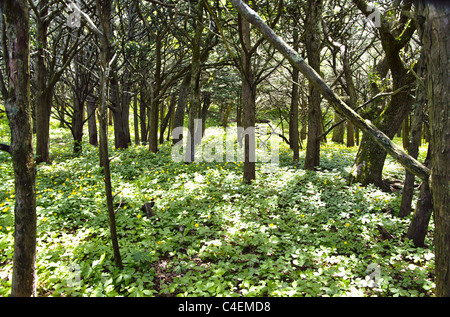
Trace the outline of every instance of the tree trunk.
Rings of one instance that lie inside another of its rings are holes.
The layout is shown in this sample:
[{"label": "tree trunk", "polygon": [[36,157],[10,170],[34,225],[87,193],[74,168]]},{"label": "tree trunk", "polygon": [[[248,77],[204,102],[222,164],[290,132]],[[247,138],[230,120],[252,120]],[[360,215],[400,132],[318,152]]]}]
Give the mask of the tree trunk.
[{"label": "tree trunk", "polygon": [[[344,53],[343,66],[345,78],[347,89],[349,96],[349,106],[353,109],[355,109],[357,102],[357,95],[353,79],[352,72],[350,65],[350,62],[348,54],[348,47],[347,45]],[[347,147],[353,147],[355,142],[354,137],[354,129],[353,125],[351,121],[347,121]]]},{"label": "tree trunk", "polygon": [[6,59],[6,69],[9,86],[5,97],[5,107],[11,132],[11,138],[10,153],[12,158],[15,180],[15,199],[14,220],[15,218],[13,268],[11,296],[24,297],[35,296],[36,278],[35,264],[36,260],[36,218],[35,165],[32,139],[33,135],[31,115],[30,94],[29,12],[27,0],[5,0],[0,3],[0,17],[7,31],[5,41],[7,46],[4,58]]},{"label": "tree trunk", "polygon": [[[415,78],[404,65],[400,55],[400,51],[409,41],[415,29],[415,24],[411,22],[396,30],[390,30],[390,24],[385,21],[384,17],[380,16],[382,21],[378,30],[385,55],[383,61],[390,70],[392,78],[392,90],[396,91],[404,87],[400,92],[392,95],[389,103],[376,118],[374,121],[374,125],[387,136],[392,139],[400,128],[403,121],[409,112],[412,103],[411,92],[412,85],[414,84]],[[379,147],[373,139],[365,135],[363,136],[355,162],[350,173],[350,182],[358,182],[364,185],[371,183],[383,189],[388,189],[382,179],[382,173],[387,152]],[[352,0],[366,16],[371,14],[364,0]],[[400,34],[397,34],[399,30],[404,31]]]},{"label": "tree trunk", "polygon": [[[416,101],[413,118],[410,142],[408,146],[408,154],[416,159],[418,155],[421,138],[422,123],[426,106],[426,94],[423,82],[419,80],[416,86]],[[411,212],[411,206],[414,190],[415,175],[408,171],[406,171],[402,194],[402,199],[399,213],[399,217],[407,217]],[[423,56],[420,57],[417,74],[419,78],[423,78],[425,71],[424,67]]]},{"label": "tree trunk", "polygon": [[249,184],[256,178],[255,161],[255,135],[254,131],[255,125],[255,110],[256,86],[252,70],[251,57],[250,23],[239,15],[238,19],[241,44],[241,57],[242,69],[241,74],[242,88],[243,127],[245,132],[244,136],[244,164],[243,179],[245,183]]},{"label": "tree trunk", "polygon": [[204,136],[204,134],[206,127],[206,120],[209,108],[210,108],[211,102],[211,93],[209,92],[204,92],[203,95],[203,104],[201,112],[202,122],[202,136]]},{"label": "tree trunk", "polygon": [[137,94],[136,94],[133,99],[133,110],[134,126],[135,140],[135,144],[138,145],[140,144],[139,130],[139,126],[138,103],[138,99]]},{"label": "tree trunk", "polygon": [[148,137],[149,151],[153,153],[158,153],[158,138],[159,116],[159,104],[161,101],[158,95],[161,90],[161,84],[162,46],[162,36],[158,33],[155,40],[156,41],[155,46],[155,71],[154,86],[151,87],[150,95],[149,122],[149,135]]},{"label": "tree trunk", "polygon": [[94,146],[98,146],[97,126],[95,113],[96,107],[97,109],[96,102],[96,98],[95,98],[91,96],[87,98],[87,107],[88,125],[89,143]]},{"label": "tree trunk", "polygon": [[[350,182],[358,182],[364,185],[373,184],[383,189],[387,189],[386,185],[383,183],[382,174],[385,160],[387,153],[378,146],[376,141],[364,134],[356,158],[351,171]],[[392,95],[389,103],[374,123],[376,127],[391,139],[395,136],[403,121],[409,112],[412,103],[412,99],[410,95],[410,87],[394,95]],[[399,73],[391,70],[393,78],[393,92],[402,87],[411,86],[414,82],[415,78],[404,69]]]},{"label": "tree trunk", "polygon": [[[322,126],[322,116],[320,107],[322,98],[319,89],[310,83],[309,91],[310,93],[308,109],[308,125],[307,146],[306,150],[304,168],[308,170],[313,170],[320,165],[320,140],[319,135],[321,134]],[[313,1],[308,1],[306,17],[306,29],[308,30],[305,44],[309,63],[312,68],[318,73],[320,73],[320,53],[321,49],[320,32],[320,25],[319,27],[322,11],[322,0],[315,0]]]},{"label": "tree trunk", "polygon": [[[419,196],[417,202],[416,209],[413,216],[409,227],[407,233],[407,238],[411,239],[416,247],[423,247],[424,245],[426,235],[428,231],[429,220],[430,220],[433,208],[432,201],[432,197],[430,189],[428,182],[422,182],[420,189]],[[427,157],[424,164],[429,165],[431,150],[431,145],[428,149]],[[400,216],[407,216],[405,215],[399,215]],[[401,208],[400,212],[401,214],[402,210]],[[403,204],[403,198],[402,201]]]},{"label": "tree trunk", "polygon": [[175,110],[176,98],[176,94],[172,93],[169,103],[169,108],[167,113],[161,121],[160,134],[159,138],[159,142],[161,145],[164,141],[164,134],[167,127],[169,131],[170,129],[170,120],[172,116],[172,114]]},{"label": "tree trunk", "polygon": [[85,94],[87,83],[85,79],[84,71],[80,68],[79,64],[82,64],[83,62],[82,52],[79,52],[74,59],[75,77],[74,89],[73,98],[73,109],[72,122],[71,129],[74,141],[73,153],[76,155],[81,154],[82,150],[82,143],[84,120],[84,102],[86,98]]},{"label": "tree trunk", "polygon": [[201,42],[203,30],[203,16],[204,2],[199,0],[196,10],[197,17],[195,23],[195,35],[192,44],[192,58],[191,67],[190,90],[190,104],[189,111],[188,134],[185,157],[185,162],[191,163],[195,161],[195,152],[196,142],[199,142],[197,135],[201,136],[201,131],[196,131],[196,126],[195,122],[198,117],[200,106],[200,86],[201,64],[200,58]]},{"label": "tree trunk", "polygon": [[[115,142],[115,149],[126,149],[131,141],[129,127],[129,112],[130,98],[128,94],[129,92],[129,85],[124,85],[122,94],[120,93],[120,89],[118,80],[116,74],[113,74],[110,81],[111,85],[111,109],[113,119]],[[125,82],[128,79],[124,79]]]},{"label": "tree trunk", "polygon": [[[299,157],[299,128],[298,124],[299,120],[299,83],[298,85],[299,77],[299,71],[293,66],[292,75],[292,82],[293,80],[292,88],[290,109],[289,120],[289,139],[290,147],[293,151],[293,161],[298,163]],[[293,49],[298,52],[299,44],[299,37],[296,19],[294,19],[293,44],[294,42]]]},{"label": "tree trunk", "polygon": [[421,27],[421,37],[424,47],[427,74],[426,81],[430,126],[432,150],[431,157],[431,168],[430,185],[433,201],[435,230],[434,234],[435,258],[436,295],[440,297],[450,297],[450,163],[450,111],[449,102],[450,80],[448,73],[450,66],[450,35],[448,31],[450,27],[450,6],[442,1],[418,1],[419,14],[424,17],[424,23]]},{"label": "tree trunk", "polygon": [[[185,75],[185,76],[179,88],[179,93],[176,111],[174,121],[174,129],[180,127],[184,127],[184,122],[186,109],[188,101],[189,89],[190,80],[191,76],[190,72]],[[183,135],[181,134],[173,137],[173,144],[177,143],[183,139]]]},{"label": "tree trunk", "polygon": [[99,18],[100,16],[101,28],[103,33],[100,37],[100,57],[101,67],[100,81],[99,85],[100,89],[99,94],[99,109],[100,143],[100,154],[101,166],[103,167],[105,188],[105,193],[107,204],[109,219],[110,237],[112,242],[115,264],[119,269],[123,268],[118,241],[116,229],[115,214],[113,204],[112,187],[111,183],[110,162],[108,151],[108,109],[107,105],[108,95],[108,86],[110,66],[110,45],[109,36],[111,11],[112,5],[111,0],[96,0],[96,5]]},{"label": "tree trunk", "polygon": [[141,139],[142,142],[145,143],[147,142],[147,116],[148,108],[146,102],[146,96],[145,98],[146,93],[145,93],[144,89],[141,89],[140,95],[139,114],[140,121]]},{"label": "tree trunk", "polygon": [[[346,124],[340,124],[333,129],[332,140],[334,142],[342,144],[344,143],[345,125]],[[334,124],[335,124],[339,123],[342,119],[342,118],[339,114],[335,112],[334,117]]]},{"label": "tree trunk", "polygon": [[37,17],[36,32],[37,51],[36,58],[36,105],[35,109],[36,113],[36,162],[39,163],[43,162],[50,163],[49,150],[49,132],[50,126],[51,104],[53,92],[47,89],[47,83],[48,73],[46,65],[45,57],[47,54],[47,36],[48,24],[45,20],[48,13],[48,0],[39,1],[39,16]]}]

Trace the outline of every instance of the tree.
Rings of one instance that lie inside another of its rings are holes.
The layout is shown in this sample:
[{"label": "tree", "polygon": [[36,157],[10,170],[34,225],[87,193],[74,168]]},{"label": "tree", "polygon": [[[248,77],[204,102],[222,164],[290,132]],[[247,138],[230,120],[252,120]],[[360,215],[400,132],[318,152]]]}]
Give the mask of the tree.
[{"label": "tree", "polygon": [[[392,77],[392,91],[398,91],[396,94],[392,94],[388,104],[384,108],[375,110],[376,116],[368,119],[373,120],[375,126],[392,139],[399,129],[404,119],[409,112],[412,104],[411,90],[415,81],[415,78],[401,58],[400,53],[402,49],[409,41],[415,30],[415,23],[408,18],[403,12],[409,11],[411,7],[411,2],[407,1],[401,9],[403,10],[397,22],[392,25],[380,11],[380,22],[378,31],[385,56],[381,63],[385,63]],[[364,185],[372,183],[381,188],[385,188],[382,178],[382,172],[386,155],[386,151],[382,150],[373,139],[366,135],[363,136],[355,162],[350,175],[350,182],[358,182]],[[374,13],[364,0],[353,0],[361,12],[368,18]]]},{"label": "tree", "polygon": [[[35,66],[36,72],[36,98],[35,102],[36,124],[36,159],[37,163],[45,162],[50,164],[49,141],[50,118],[52,107],[54,89],[56,84],[76,54],[79,49],[80,38],[77,34],[74,40],[70,32],[66,32],[68,27],[66,19],[61,19],[55,23],[53,33],[52,42],[53,48],[49,49],[49,36],[48,31],[51,24],[55,18],[62,10],[63,3],[45,1],[39,1],[37,5],[34,5],[33,1],[28,1],[35,14],[37,27],[36,34],[36,42],[37,50]],[[54,54],[48,54],[50,50]]]},{"label": "tree", "polygon": [[[321,107],[320,107],[322,98],[319,90],[310,82],[310,88],[308,111],[308,123],[307,146],[304,167],[308,170],[312,170],[320,165],[320,138],[319,136],[322,129],[322,116]],[[322,0],[311,0],[307,2],[306,19],[306,29],[305,33],[307,37],[305,41],[307,56],[310,66],[318,73],[320,73],[320,55],[322,43],[320,37],[320,22],[322,11]]]},{"label": "tree", "polygon": [[427,181],[431,171],[422,164],[404,152],[387,137],[383,132],[378,129],[369,121],[365,120],[341,100],[316,72],[306,63],[300,55],[283,41],[261,18],[257,13],[250,8],[241,0],[231,0],[233,5],[241,15],[256,27],[271,44],[295,67],[310,81],[317,87],[322,94],[324,98],[328,100],[333,107],[340,115],[344,116],[351,121],[356,126],[372,138],[380,146],[408,170],[423,180]]},{"label": "tree", "polygon": [[9,150],[13,161],[15,180],[15,208],[14,212],[15,220],[13,269],[12,286],[11,296],[35,296],[36,226],[36,219],[35,164],[32,137],[32,129],[30,95],[30,63],[29,40],[29,15],[28,2],[24,0],[7,0],[0,3],[0,19],[5,52],[4,56],[8,82],[8,87],[4,86],[1,93],[5,99],[5,106],[11,132],[11,142]]},{"label": "tree", "polygon": [[255,179],[255,135],[254,131],[255,125],[255,112],[256,86],[252,66],[252,50],[250,32],[250,23],[239,15],[238,19],[241,45],[241,70],[243,114],[244,129],[247,133],[245,134],[244,145],[245,153],[243,179],[244,177],[244,182],[249,183]]},{"label": "tree", "polygon": [[203,20],[204,2],[199,0],[196,9],[196,19],[194,24],[195,34],[191,44],[192,48],[191,77],[190,75],[190,106],[189,111],[188,134],[185,157],[185,162],[192,163],[195,159],[195,143],[197,138],[195,136],[199,134],[201,135],[201,131],[196,131],[202,127],[196,127],[195,124],[198,118],[200,106],[200,99],[201,93],[200,89],[201,63],[201,43],[203,31]]},{"label": "tree", "polygon": [[435,253],[436,295],[442,297],[450,297],[450,171],[450,119],[449,95],[450,87],[450,80],[448,73],[450,66],[449,56],[450,48],[450,35],[448,31],[450,24],[450,5],[442,1],[431,1],[417,0],[418,18],[423,21],[423,26],[420,26],[421,37],[424,47],[426,70],[426,85],[430,124],[432,150],[431,157],[431,168],[430,185],[433,201],[435,230],[434,237]]},{"label": "tree", "polygon": [[121,270],[123,266],[121,258],[117,235],[115,215],[113,205],[112,186],[111,182],[110,161],[108,150],[108,110],[107,106],[108,98],[108,88],[109,74],[112,60],[109,36],[110,32],[110,23],[112,8],[112,0],[96,0],[96,7],[100,20],[101,30],[97,35],[100,39],[100,66],[101,70],[99,86],[100,86],[99,99],[99,127],[100,145],[99,143],[100,164],[103,168],[104,175],[105,189],[109,220],[110,234],[113,248],[115,264]]}]

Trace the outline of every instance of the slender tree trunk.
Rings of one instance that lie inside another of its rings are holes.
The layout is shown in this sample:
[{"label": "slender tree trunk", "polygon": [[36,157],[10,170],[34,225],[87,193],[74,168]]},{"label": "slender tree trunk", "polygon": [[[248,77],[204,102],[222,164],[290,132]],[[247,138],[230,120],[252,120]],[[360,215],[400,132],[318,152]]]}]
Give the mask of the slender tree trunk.
[{"label": "slender tree trunk", "polygon": [[203,104],[201,112],[202,124],[202,135],[203,137],[206,127],[206,120],[209,108],[210,108],[211,104],[211,93],[209,92],[204,92],[203,95]]},{"label": "slender tree trunk", "polygon": [[[346,83],[349,96],[349,105],[353,110],[356,106],[357,102],[357,95],[354,83],[351,69],[350,64],[350,60],[348,54],[348,48],[347,46],[344,55],[343,65],[345,78]],[[347,121],[347,147],[353,147],[355,142],[354,137],[354,127],[351,121]]]},{"label": "slender tree trunk", "polygon": [[[333,129],[332,140],[334,142],[342,144],[344,143],[345,125],[346,124],[340,124]],[[336,112],[335,111],[334,118],[334,122],[335,124],[341,121],[342,119],[342,117]]]},{"label": "slender tree trunk", "polygon": [[[417,201],[416,208],[409,227],[407,233],[407,238],[411,239],[416,247],[423,247],[425,244],[425,238],[428,231],[429,221],[430,220],[433,208],[432,201],[432,197],[430,189],[428,182],[421,182],[419,196]],[[425,161],[425,165],[428,166],[430,161],[430,154],[432,153],[431,149],[432,145],[430,145],[428,149],[427,156]],[[399,215],[404,217],[408,215],[401,214],[403,209],[400,209]],[[404,203],[402,196],[402,204]]]},{"label": "slender tree trunk", "polygon": [[73,136],[74,141],[73,153],[77,155],[82,153],[82,143],[84,120],[84,105],[86,86],[88,84],[85,79],[84,71],[80,69],[79,64],[83,64],[82,52],[79,52],[74,59],[75,77],[74,89],[73,100],[73,107],[72,124],[71,128]]},{"label": "slender tree trunk", "polygon": [[11,296],[23,297],[35,296],[36,280],[35,264],[36,260],[36,214],[35,167],[32,137],[32,127],[30,97],[29,12],[27,0],[5,0],[0,3],[0,19],[5,24],[6,34],[6,69],[9,86],[5,97],[5,107],[11,132],[11,138],[10,153],[12,158],[15,180],[15,199],[14,220],[15,218],[13,268]]},{"label": "slender tree trunk", "polygon": [[434,234],[435,256],[436,295],[440,297],[450,297],[450,163],[450,110],[449,103],[450,79],[448,73],[450,66],[450,35],[448,31],[450,27],[450,5],[442,1],[417,1],[418,12],[424,19],[424,25],[419,27],[424,48],[427,72],[426,81],[430,126],[432,150],[431,157],[431,167],[430,186],[433,199],[435,230]]},{"label": "slender tree trunk", "polygon": [[50,163],[49,150],[49,135],[50,123],[51,107],[52,91],[47,90],[47,82],[48,72],[46,64],[45,57],[47,54],[47,38],[48,24],[45,19],[48,13],[48,0],[43,0],[38,3],[39,14],[37,18],[36,31],[37,52],[36,57],[36,105],[35,109],[36,113],[36,162],[39,163],[43,162]]},{"label": "slender tree trunk", "polygon": [[[410,142],[408,146],[408,154],[415,158],[419,157],[418,156],[419,149],[421,138],[422,123],[426,106],[426,94],[423,82],[419,80],[416,89],[416,101],[414,110]],[[402,194],[402,199],[399,213],[399,217],[407,217],[411,212],[411,206],[414,190],[415,175],[408,171],[406,171]],[[417,73],[419,78],[423,78],[425,72],[423,60],[423,56],[420,57],[419,64]]]},{"label": "slender tree trunk", "polygon": [[136,94],[133,99],[133,110],[134,126],[135,140],[135,144],[138,145],[140,144],[139,129],[139,118],[138,111],[139,113],[138,104],[138,99],[137,94]]},{"label": "slender tree trunk", "polygon": [[239,15],[239,27],[241,42],[242,68],[241,79],[242,77],[242,96],[243,118],[243,124],[245,132],[244,137],[244,147],[245,155],[243,179],[245,183],[249,184],[256,178],[255,161],[255,135],[254,131],[255,125],[255,109],[256,89],[256,85],[254,81],[254,75],[252,71],[251,55],[250,28],[250,23]]},{"label": "slender tree trunk", "polygon": [[[293,161],[296,162],[299,160],[299,128],[298,124],[299,120],[299,83],[298,85],[299,77],[299,71],[293,66],[292,75],[292,82],[293,80],[292,88],[292,92],[290,108],[289,123],[289,138],[290,146],[293,151]],[[294,18],[293,44],[294,42],[293,49],[298,52],[299,44],[299,40],[298,27],[295,19]]]},{"label": "slender tree trunk", "polygon": [[[192,44],[192,58],[191,67],[190,90],[190,106],[189,111],[188,134],[185,157],[185,162],[194,162],[195,158],[195,147],[200,140],[196,140],[196,135],[198,135],[195,123],[199,113],[200,105],[200,86],[201,64],[200,58],[201,42],[203,30],[203,16],[204,2],[199,0],[196,10],[197,17],[195,23],[195,35]],[[200,133],[201,138],[201,130]]]},{"label": "slender tree trunk", "polygon": [[87,107],[88,123],[89,143],[94,146],[98,146],[97,124],[96,121],[95,111],[97,107],[96,104],[96,98],[95,98],[91,96],[87,98]]},{"label": "slender tree trunk", "polygon": [[110,64],[110,44],[109,39],[110,21],[112,5],[111,0],[96,0],[96,5],[101,24],[101,28],[103,33],[100,37],[101,48],[100,53],[101,70],[100,79],[99,105],[100,147],[100,155],[101,165],[103,168],[104,176],[105,190],[109,219],[110,237],[112,242],[115,264],[119,269],[123,268],[120,252],[116,229],[115,212],[114,212],[111,180],[110,167],[110,161],[108,151],[108,109],[107,105],[108,95],[108,87]]},{"label": "slender tree trunk", "polygon": [[157,96],[161,90],[161,79],[162,51],[162,38],[160,34],[156,34],[155,60],[156,58],[155,72],[154,87],[150,93],[151,95],[151,99],[149,113],[149,136],[148,140],[149,144],[149,151],[157,154],[158,148],[158,137],[159,115],[159,103],[162,101]]},{"label": "slender tree trunk", "polygon": [[[188,101],[189,87],[191,74],[189,71],[185,76],[179,88],[179,93],[176,111],[174,121],[174,128],[184,127],[184,122],[186,109]],[[181,134],[177,136],[173,136],[173,144],[177,143],[183,139],[183,135]]]},{"label": "slender tree trunk", "polygon": [[[308,170],[313,170],[320,165],[320,140],[319,135],[321,134],[322,124],[322,116],[320,107],[322,98],[319,89],[310,82],[310,93],[308,109],[308,127],[307,144],[304,168]],[[322,11],[322,0],[307,1],[306,25],[308,37],[305,43],[309,64],[318,73],[320,73],[320,53],[321,49],[320,32],[320,25],[319,27]]]},{"label": "slender tree trunk", "polygon": [[140,120],[141,136],[141,141],[144,143],[148,142],[147,141],[147,114],[148,108],[146,102],[145,96],[146,94],[144,90],[142,88],[140,95],[139,116]]}]

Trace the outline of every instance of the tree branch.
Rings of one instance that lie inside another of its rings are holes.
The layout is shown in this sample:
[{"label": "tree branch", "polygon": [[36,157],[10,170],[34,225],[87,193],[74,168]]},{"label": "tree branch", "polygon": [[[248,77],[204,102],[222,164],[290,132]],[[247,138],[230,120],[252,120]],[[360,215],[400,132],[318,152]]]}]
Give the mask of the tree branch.
[{"label": "tree branch", "polygon": [[325,99],[327,99],[336,111],[343,116],[349,119],[354,125],[362,130],[375,140],[374,141],[409,171],[423,180],[427,182],[431,171],[415,159],[404,152],[387,136],[368,120],[365,120],[339,98],[331,89],[314,69],[311,68],[295,50],[288,45],[263,21],[261,17],[241,0],[231,0],[231,3],[242,16],[255,26],[272,45],[319,90]]},{"label": "tree branch", "polygon": [[0,150],[11,154],[10,147],[9,145],[0,143]]}]

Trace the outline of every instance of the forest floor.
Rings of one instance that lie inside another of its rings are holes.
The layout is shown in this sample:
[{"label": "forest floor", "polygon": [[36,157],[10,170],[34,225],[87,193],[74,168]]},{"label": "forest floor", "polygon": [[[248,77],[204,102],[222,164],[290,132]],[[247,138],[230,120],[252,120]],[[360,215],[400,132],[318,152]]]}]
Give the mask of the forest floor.
[{"label": "forest floor", "polygon": [[[119,243],[124,269],[115,268],[110,240],[103,180],[98,164],[98,149],[83,143],[83,153],[78,157],[73,156],[70,132],[52,123],[51,152],[53,165],[40,164],[37,169],[37,211],[38,217],[37,296],[433,296],[434,249],[432,243],[433,223],[426,241],[429,247],[416,249],[404,236],[411,220],[396,217],[401,199],[400,191],[384,192],[372,186],[348,185],[346,179],[357,149],[331,143],[323,144],[321,150],[321,169],[316,172],[304,171],[303,166],[304,150],[298,163],[292,163],[292,150],[280,142],[280,166],[269,172],[258,162],[256,179],[252,185],[242,184],[242,162],[202,162],[189,165],[172,160],[170,144],[163,144],[157,154],[150,153],[145,146],[133,146],[125,150],[110,150]],[[0,297],[10,294],[12,269],[14,218],[14,182],[11,158],[0,151]],[[403,182],[404,169],[387,156],[384,175],[389,182]],[[139,207],[155,198],[154,216],[148,219]],[[221,128],[208,128],[206,142],[220,134]],[[394,238],[386,241],[379,231],[378,225],[389,231]],[[0,141],[7,142],[7,126],[2,124]],[[426,153],[422,147],[421,158]]]}]

